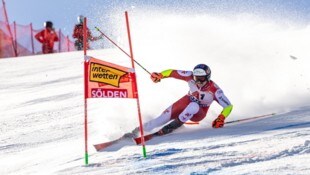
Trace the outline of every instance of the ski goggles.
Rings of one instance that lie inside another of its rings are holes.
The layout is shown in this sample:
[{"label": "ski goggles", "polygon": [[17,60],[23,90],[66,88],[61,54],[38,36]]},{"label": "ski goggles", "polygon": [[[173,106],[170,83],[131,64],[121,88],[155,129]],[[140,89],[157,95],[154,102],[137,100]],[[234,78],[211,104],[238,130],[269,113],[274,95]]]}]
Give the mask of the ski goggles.
[{"label": "ski goggles", "polygon": [[206,76],[194,76],[194,79],[196,83],[201,83],[207,81]]}]

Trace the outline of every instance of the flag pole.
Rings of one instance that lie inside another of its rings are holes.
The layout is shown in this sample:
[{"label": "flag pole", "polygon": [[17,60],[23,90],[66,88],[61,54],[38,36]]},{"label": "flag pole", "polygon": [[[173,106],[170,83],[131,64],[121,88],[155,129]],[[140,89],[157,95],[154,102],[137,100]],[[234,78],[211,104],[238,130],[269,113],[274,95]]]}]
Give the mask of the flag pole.
[{"label": "flag pole", "polygon": [[88,124],[87,117],[87,107],[88,89],[88,73],[89,61],[87,58],[87,19],[85,16],[83,24],[83,40],[84,58],[84,129],[85,147],[85,156],[84,154],[85,160],[85,165],[88,165],[88,131],[87,122]]},{"label": "flag pole", "polygon": [[[134,85],[136,90],[135,90],[137,102],[138,113],[140,130],[141,136],[142,150],[144,158],[146,158],[146,150],[144,137],[143,124],[141,115],[140,106],[139,98],[138,93],[137,81],[135,81],[134,80]],[[130,31],[128,15],[127,11],[125,12],[126,24],[128,36],[129,45],[130,49],[130,56],[132,64],[132,68],[135,69],[134,62],[134,58],[132,46]],[[134,79],[136,80],[136,78]]]}]

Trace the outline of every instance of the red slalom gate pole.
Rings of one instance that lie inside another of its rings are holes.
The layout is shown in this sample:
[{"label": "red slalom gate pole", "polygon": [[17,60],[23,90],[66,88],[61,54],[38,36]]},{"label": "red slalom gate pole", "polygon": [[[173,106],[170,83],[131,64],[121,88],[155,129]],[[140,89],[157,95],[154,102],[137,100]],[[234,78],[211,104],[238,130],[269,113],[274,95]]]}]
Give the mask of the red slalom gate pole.
[{"label": "red slalom gate pole", "polygon": [[[143,124],[140,109],[140,105],[138,93],[137,79],[135,77],[134,85],[135,83],[136,93],[137,105],[138,111],[139,121],[141,137],[141,141],[143,154],[144,158],[146,158],[146,150],[144,137]],[[130,30],[129,23],[128,15],[127,11],[125,12],[126,24],[128,36],[129,45],[130,49],[130,56],[132,64],[132,68],[135,70],[134,62],[134,58],[132,46]]]},{"label": "red slalom gate pole", "polygon": [[89,62],[86,57],[87,57],[87,45],[86,47],[87,39],[87,18],[84,18],[83,27],[83,40],[84,58],[84,128],[85,146],[85,156],[84,154],[85,160],[85,165],[88,165],[88,131],[87,122],[88,124],[87,117],[87,107],[88,89],[88,72]]},{"label": "red slalom gate pole", "polygon": [[88,40],[87,31],[87,19],[85,16],[83,24],[83,44],[84,56],[86,56],[87,52],[87,38]]}]

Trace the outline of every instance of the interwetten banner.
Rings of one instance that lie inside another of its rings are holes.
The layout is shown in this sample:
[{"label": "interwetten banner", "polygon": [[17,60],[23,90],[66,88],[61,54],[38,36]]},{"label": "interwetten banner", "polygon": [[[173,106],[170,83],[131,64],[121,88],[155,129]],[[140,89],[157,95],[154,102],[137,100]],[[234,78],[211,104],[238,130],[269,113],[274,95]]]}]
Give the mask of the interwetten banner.
[{"label": "interwetten banner", "polygon": [[89,61],[88,76],[88,98],[137,98],[137,91],[135,87],[135,80],[136,80],[135,76],[134,69],[125,67],[111,63],[91,57]]}]

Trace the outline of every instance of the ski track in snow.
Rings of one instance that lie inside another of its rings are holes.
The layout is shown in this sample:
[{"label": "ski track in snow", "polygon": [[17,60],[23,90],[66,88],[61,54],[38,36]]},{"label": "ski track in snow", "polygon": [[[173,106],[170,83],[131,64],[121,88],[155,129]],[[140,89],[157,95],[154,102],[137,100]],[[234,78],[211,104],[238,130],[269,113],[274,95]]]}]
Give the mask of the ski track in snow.
[{"label": "ski track in snow", "polygon": [[[291,126],[289,130],[282,129],[270,130],[263,130],[258,134],[245,134],[239,133],[240,135],[236,137],[221,137],[217,140],[216,138],[208,138],[190,141],[183,141],[181,145],[172,142],[178,136],[169,135],[167,139],[171,139],[172,143],[162,143],[158,145],[154,145],[148,153],[148,157],[145,159],[139,154],[127,154],[130,150],[126,151],[121,149],[119,152],[124,153],[118,158],[113,157],[109,158],[103,155],[108,152],[102,152],[104,161],[92,164],[85,168],[92,168],[105,169],[106,166],[110,169],[106,171],[98,170],[98,174],[103,172],[109,174],[185,174],[191,174],[195,175],[202,174],[220,174],[221,170],[231,168],[253,164],[266,163],[283,159],[288,159],[295,156],[307,156],[309,159],[310,147],[310,129],[306,127],[304,128],[298,128]],[[298,172],[295,174],[307,174],[310,169],[309,167],[302,172]],[[285,170],[274,169],[275,172],[285,173]],[[63,173],[69,172],[73,169],[65,170]],[[122,149],[130,149],[131,145]],[[271,149],[276,145],[278,149]],[[96,170],[89,171],[96,174]],[[250,174],[251,170],[244,174]],[[261,171],[256,170],[259,175]],[[302,140],[307,137],[309,140]],[[292,142],[294,144],[286,144]],[[200,171],[195,171],[196,168]],[[294,143],[295,140],[299,142]]]}]

